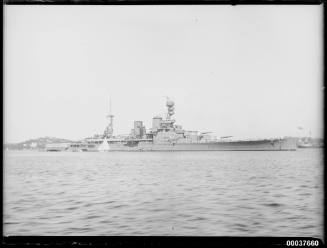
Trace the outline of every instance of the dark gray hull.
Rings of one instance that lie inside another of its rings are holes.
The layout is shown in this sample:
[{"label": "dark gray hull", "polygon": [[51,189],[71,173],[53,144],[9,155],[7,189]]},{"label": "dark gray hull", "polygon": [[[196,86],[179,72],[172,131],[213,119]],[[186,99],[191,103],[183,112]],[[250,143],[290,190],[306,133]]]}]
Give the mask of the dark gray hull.
[{"label": "dark gray hull", "polygon": [[134,142],[132,145],[127,143],[116,142],[109,142],[110,151],[293,151],[297,148],[296,144],[296,140],[292,138],[283,138],[285,139],[265,140],[241,141],[227,141],[219,142],[197,143],[187,143],[155,144],[147,142]]}]

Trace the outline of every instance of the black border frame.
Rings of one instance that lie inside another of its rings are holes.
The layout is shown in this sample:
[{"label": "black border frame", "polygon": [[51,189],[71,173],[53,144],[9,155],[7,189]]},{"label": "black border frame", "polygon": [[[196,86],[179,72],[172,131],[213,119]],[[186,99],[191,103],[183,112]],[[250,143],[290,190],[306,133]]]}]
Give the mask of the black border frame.
[{"label": "black border frame", "polygon": [[150,5],[154,4],[167,5],[202,5],[206,4],[225,5],[247,5],[251,4],[260,5],[279,5],[283,4],[292,5],[308,5],[321,4],[326,2],[326,0],[4,0],[4,4],[9,5],[15,5],[19,4],[28,5]]},{"label": "black border frame", "polygon": [[[3,191],[1,191],[1,197],[2,203],[0,207],[2,213],[1,217],[2,223],[0,229],[2,236],[2,246],[7,247],[23,246],[26,247],[64,247],[68,246],[73,247],[136,247],[134,246],[149,247],[184,246],[193,247],[275,247],[287,247],[286,240],[318,240],[319,246],[312,247],[327,247],[322,240],[312,237],[235,237],[217,237],[199,236],[195,237],[191,236],[103,236],[105,237],[96,236],[3,236]],[[322,32],[324,42],[326,35],[326,8],[327,10],[326,0],[3,0],[2,11],[3,14],[3,5],[157,5],[253,5],[323,5],[323,28]],[[326,50],[323,42],[323,83],[325,89],[326,79]],[[324,190],[324,240],[326,240],[326,190]],[[325,107],[326,101],[323,95],[324,106],[323,120],[325,125]],[[324,187],[326,189],[326,169],[324,165]],[[2,176],[0,180],[3,190],[3,165],[1,172]],[[324,128],[324,150],[326,143],[326,133]],[[1,152],[2,161],[4,161],[3,152],[3,148]],[[2,45],[2,59],[4,62],[3,55],[4,49]],[[2,83],[2,98],[3,96],[4,83]],[[2,79],[4,79],[3,74],[3,66],[1,72]],[[3,42],[3,28],[2,30],[1,37]],[[325,166],[325,154],[323,160]],[[4,22],[4,17],[1,21]],[[2,103],[4,106],[4,99]],[[2,111],[2,118],[4,116]]]}]

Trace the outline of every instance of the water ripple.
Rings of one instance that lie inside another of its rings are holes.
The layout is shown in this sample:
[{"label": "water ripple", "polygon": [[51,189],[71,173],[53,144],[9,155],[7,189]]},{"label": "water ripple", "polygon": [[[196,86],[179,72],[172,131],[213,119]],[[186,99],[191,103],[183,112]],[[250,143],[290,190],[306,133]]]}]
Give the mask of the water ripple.
[{"label": "water ripple", "polygon": [[322,151],[313,149],[305,149],[294,152],[220,152],[132,153],[117,152],[105,153],[57,153],[13,152],[5,153],[4,176],[4,235],[169,235],[258,236],[262,235],[289,236],[306,236],[323,237],[323,174]]}]

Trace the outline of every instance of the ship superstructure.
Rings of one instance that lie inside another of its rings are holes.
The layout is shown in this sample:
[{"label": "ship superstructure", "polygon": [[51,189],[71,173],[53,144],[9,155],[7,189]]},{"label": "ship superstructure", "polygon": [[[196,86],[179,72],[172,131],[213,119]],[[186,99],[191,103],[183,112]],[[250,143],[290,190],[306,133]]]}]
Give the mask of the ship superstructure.
[{"label": "ship superstructure", "polygon": [[113,135],[113,116],[111,113],[111,106],[108,117],[109,121],[103,135],[96,135],[90,138],[86,138],[78,144],[71,144],[72,147],[85,151],[97,151],[105,149],[111,151],[207,151],[230,150],[254,150],[258,151],[277,150],[296,150],[296,139],[292,138],[261,139],[259,140],[230,140],[230,136],[224,136],[219,139],[209,133],[211,132],[200,133],[197,131],[188,131],[183,129],[181,125],[176,125],[173,117],[175,110],[175,103],[167,97],[166,105],[167,109],[166,117],[156,116],[152,117],[152,127],[147,131],[142,121],[134,121],[134,125],[129,135]]}]

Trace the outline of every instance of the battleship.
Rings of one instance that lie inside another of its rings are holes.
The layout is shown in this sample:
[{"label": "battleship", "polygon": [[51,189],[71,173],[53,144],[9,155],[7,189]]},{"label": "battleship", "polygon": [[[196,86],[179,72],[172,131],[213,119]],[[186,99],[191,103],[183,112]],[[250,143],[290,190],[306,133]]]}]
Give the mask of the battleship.
[{"label": "battleship", "polygon": [[291,137],[267,139],[247,140],[231,140],[229,135],[218,139],[209,132],[188,131],[183,129],[181,125],[177,125],[172,117],[175,110],[175,103],[171,100],[167,98],[166,105],[167,109],[167,113],[164,118],[160,116],[154,116],[152,119],[152,127],[147,131],[142,121],[134,121],[134,126],[129,135],[113,135],[113,121],[114,117],[111,113],[107,116],[109,121],[102,135],[96,135],[78,142],[71,143],[67,149],[71,151],[293,151],[297,149],[296,139]]}]

